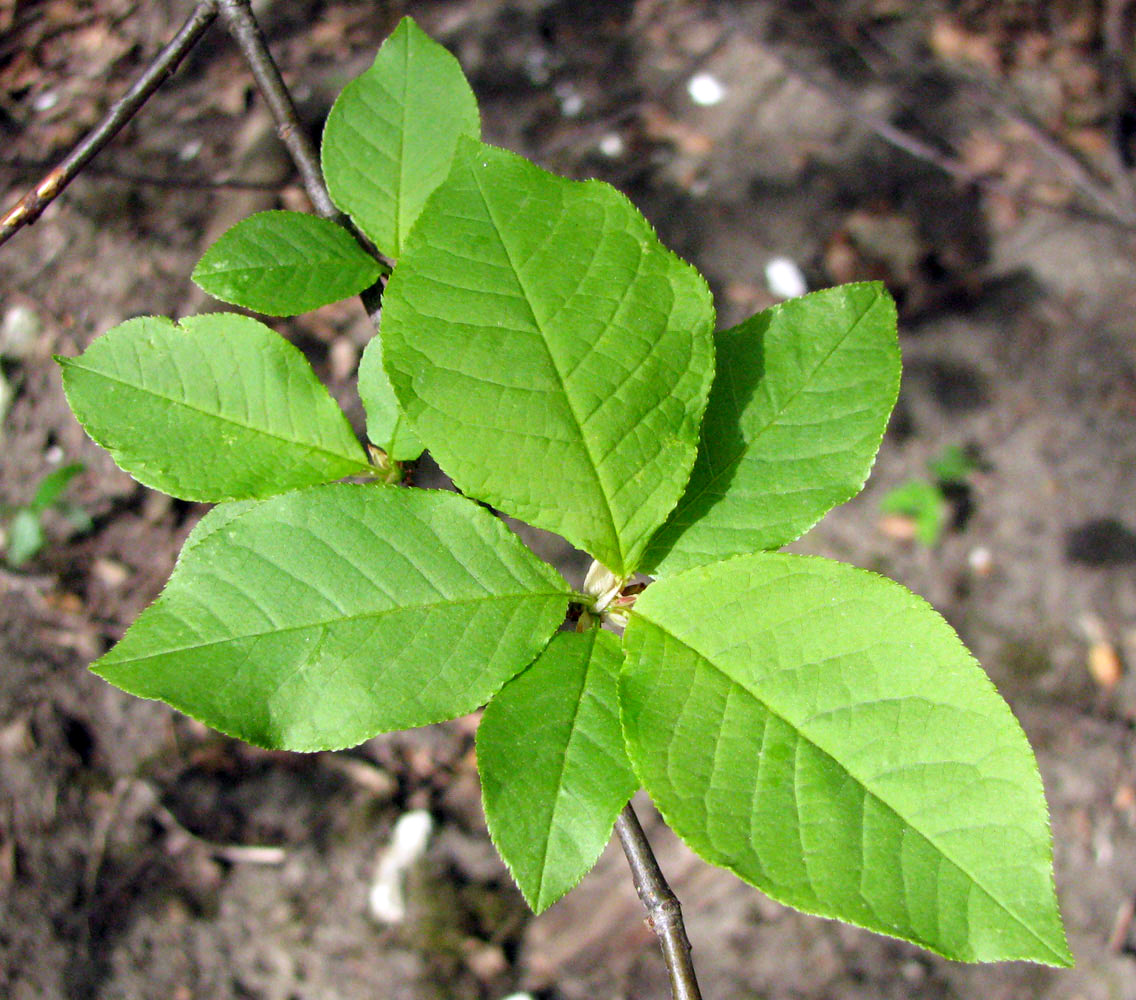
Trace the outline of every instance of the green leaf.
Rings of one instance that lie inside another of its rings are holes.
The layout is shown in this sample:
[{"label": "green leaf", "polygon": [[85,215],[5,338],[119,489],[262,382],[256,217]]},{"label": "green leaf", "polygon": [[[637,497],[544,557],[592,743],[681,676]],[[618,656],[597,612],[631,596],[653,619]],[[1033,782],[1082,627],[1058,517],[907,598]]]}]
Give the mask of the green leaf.
[{"label": "green leaf", "polygon": [[660,244],[650,226],[624,196],[599,181],[575,182],[551,175],[515,154],[463,140],[451,175],[431,198],[386,289],[382,327],[386,369],[400,403],[419,437],[462,490],[514,516],[560,534],[623,577],[635,569],[646,543],[682,492],[695,453],[697,431],[713,372],[713,305],[703,277]]},{"label": "green leaf", "polygon": [[381,337],[377,335],[371,339],[363,353],[358,369],[358,390],[366,412],[367,438],[397,461],[412,461],[418,458],[424,449],[402,412],[384,368]]},{"label": "green leaf", "polygon": [[618,676],[623,657],[617,638],[611,633],[594,628],[585,634],[558,633],[534,664],[507,684],[486,708],[476,739],[485,813],[492,838],[534,913],[543,911],[574,886],[593,865],[610,836],[617,815],[639,785],[626,756],[618,716]]},{"label": "green leaf", "polygon": [[490,513],[456,494],[371,485],[331,484],[274,497],[242,511],[222,510],[184,551],[163,594],[92,669],[126,691],[142,697],[157,698],[223,732],[261,746],[305,751],[350,746],[383,731],[422,725],[468,713],[484,702],[538,654],[563,617],[570,590],[553,570],[538,560]]},{"label": "green leaf", "polygon": [[37,555],[44,547],[46,540],[39,515],[33,509],[23,508],[16,511],[9,524],[7,532],[6,561],[11,567],[18,568]]},{"label": "green leaf", "polygon": [[915,942],[951,958],[969,961],[1027,959],[1062,966],[1071,962],[1054,896],[1050,838],[1042,786],[1030,748],[1010,710],[947,623],[919,598],[890,580],[826,559],[762,553],[696,569],[654,584],[640,597],[625,636],[628,658],[620,691],[624,731],[635,770],[671,826],[693,849],[785,903]]},{"label": "green leaf", "polygon": [[72,480],[83,472],[85,467],[82,463],[70,463],[45,475],[40,481],[37,487],[36,492],[29,506],[30,510],[38,514],[46,511],[56,503],[69,486]]},{"label": "green leaf", "polygon": [[206,513],[194,526],[185,540],[178,556],[178,563],[184,557],[185,553],[198,543],[236,518],[257,506],[262,501],[254,500],[242,500],[218,504]]},{"label": "green leaf", "polygon": [[180,327],[162,317],[132,318],[94,341],[84,354],[74,358],[56,357],[63,370],[63,384],[71,408],[90,436],[110,452],[117,463],[143,484],[183,499],[211,502],[258,497],[372,471],[341,410],[317,379],[300,351],[257,320],[233,314],[212,314],[182,319]]},{"label": "green leaf", "polygon": [[203,255],[191,277],[203,290],[218,299],[272,316],[296,315],[353,296],[376,282],[385,269],[363,250],[347,230],[332,221],[303,213],[284,211],[263,211],[241,221],[224,233]]},{"label": "green leaf", "polygon": [[975,457],[967,448],[959,445],[950,445],[943,448],[939,454],[927,463],[928,471],[941,483],[948,485],[965,485],[971,475],[979,467]]},{"label": "green leaf", "polygon": [[476,100],[455,58],[425,34],[406,16],[381,48],[372,67],[345,87],[329,114],[322,142],[322,167],[332,199],[385,254],[400,256],[405,240],[428,196],[446,177],[460,136],[479,137],[480,123]]},{"label": "green leaf", "polygon": [[897,396],[900,372],[895,305],[881,284],[867,282],[825,290],[777,305],[716,336],[718,374],[704,418],[699,453],[684,496],[651,544],[642,568],[661,576],[737,554],[780,547],[798,537],[832,508],[858,493],[867,478]]},{"label": "green leaf", "polygon": [[949,516],[949,504],[940,487],[936,484],[923,480],[913,479],[905,482],[892,489],[881,499],[880,510],[885,513],[896,514],[912,518],[915,523],[915,537],[923,544],[929,547],[937,545],[947,524]]}]

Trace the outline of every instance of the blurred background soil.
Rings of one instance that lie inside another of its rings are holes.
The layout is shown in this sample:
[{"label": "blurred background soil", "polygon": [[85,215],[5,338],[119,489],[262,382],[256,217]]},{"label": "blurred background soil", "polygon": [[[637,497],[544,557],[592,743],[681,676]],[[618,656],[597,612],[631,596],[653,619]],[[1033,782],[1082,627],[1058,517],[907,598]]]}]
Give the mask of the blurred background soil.
[{"label": "blurred background soil", "polygon": [[[295,1],[256,5],[313,134],[341,85],[364,68],[399,16],[408,11],[459,57],[482,104],[486,137],[571,177],[601,176],[631,195],[669,244],[710,278],[724,327],[770,304],[802,278],[811,288],[866,277],[885,279],[900,303],[906,373],[900,401],[869,487],[794,546],[886,572],[924,595],[955,625],[1016,711],[1038,754],[1052,810],[1058,887],[1078,968],[1062,972],[1021,964],[963,967],[897,942],[787,910],[688,854],[641,809],[685,910],[708,998],[1136,998],[1136,503],[1136,42],[1136,4],[1122,0],[825,0],[739,3],[686,0],[445,0],[417,3]],[[335,1000],[361,998],[500,998],[521,990],[543,1000],[667,997],[662,965],[620,857],[610,850],[581,886],[539,919],[531,918],[486,838],[471,744],[476,719],[375,739],[348,753],[301,756],[252,750],[106,685],[84,669],[157,594],[201,508],[143,490],[86,439],[66,407],[51,353],[75,354],[107,328],[141,312],[177,316],[214,307],[187,279],[199,253],[229,225],[254,210],[307,204],[238,54],[218,28],[42,220],[0,250],[0,502],[27,505],[44,475],[71,461],[86,466],[66,494],[91,520],[46,514],[47,544],[20,568],[0,568],[0,996],[14,998]],[[119,95],[190,10],[189,0],[0,0],[0,201],[9,206]],[[370,332],[357,302],[274,325],[303,348],[362,430],[352,372]],[[407,919],[391,926],[374,920],[367,899],[398,817],[420,808],[434,819],[427,851],[409,873]],[[554,539],[537,539],[543,552],[578,574],[580,561]]]}]

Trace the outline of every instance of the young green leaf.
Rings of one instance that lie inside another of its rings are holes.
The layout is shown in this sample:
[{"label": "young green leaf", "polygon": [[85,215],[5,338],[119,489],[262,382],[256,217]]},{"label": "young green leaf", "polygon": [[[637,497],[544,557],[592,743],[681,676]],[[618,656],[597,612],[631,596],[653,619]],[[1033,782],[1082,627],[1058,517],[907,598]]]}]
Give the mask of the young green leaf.
[{"label": "young green leaf", "polygon": [[382,328],[385,365],[398,399],[420,439],[463,491],[530,523],[557,532],[621,576],[635,570],[645,545],[682,491],[695,455],[697,431],[713,372],[713,305],[703,277],[661,245],[649,225],[625,197],[606,184],[562,179],[509,152],[462,140],[453,170],[428,203],[386,290]]},{"label": "young green leaf", "polygon": [[428,196],[446,178],[459,136],[479,137],[480,122],[476,99],[458,63],[448,51],[425,34],[406,16],[381,48],[373,66],[346,87],[334,104],[326,123],[322,145],[322,166],[331,198],[384,253],[400,257],[405,239]]},{"label": "young green leaf", "polygon": [[411,428],[399,405],[383,365],[381,336],[375,335],[369,342],[364,350],[358,369],[358,390],[366,412],[367,438],[397,461],[413,461],[422,454],[423,446]]},{"label": "young green leaf", "polygon": [[10,567],[18,568],[37,555],[44,547],[46,540],[39,513],[31,508],[22,508],[17,510],[7,526],[7,531],[5,560]]},{"label": "young green leaf", "polygon": [[370,485],[330,484],[278,496],[240,511],[224,509],[183,553],[163,594],[92,669],[110,682],[138,696],[159,699],[225,733],[265,747],[308,751],[351,746],[382,731],[422,725],[467,713],[482,704],[538,654],[563,617],[570,590],[553,570],[534,557],[496,517],[456,494]]},{"label": "young green leaf", "polygon": [[623,657],[617,638],[611,633],[595,628],[586,633],[558,633],[537,660],[524,672],[506,684],[486,709],[476,738],[485,812],[492,838],[534,913],[543,911],[574,886],[593,865],[610,836],[616,816],[639,785],[626,756],[618,716],[618,676]]},{"label": "young green leaf", "polygon": [[373,284],[383,272],[383,267],[363,249],[345,229],[332,221],[304,213],[285,211],[266,211],[249,216],[228,230],[207,250],[191,276],[202,289],[217,299],[273,316],[295,315],[353,296]]},{"label": "young green leaf", "polygon": [[82,356],[56,358],[63,370],[63,384],[71,408],[90,436],[111,454],[117,463],[143,484],[183,499],[211,502],[266,496],[303,486],[370,472],[370,466],[342,411],[317,379],[300,351],[257,320],[234,314],[212,314],[182,319],[180,327],[162,316],[131,319],[95,340]]},{"label": "young green leaf", "polygon": [[894,303],[881,284],[863,282],[818,292],[777,305],[716,336],[718,373],[704,419],[698,457],[685,492],[667,522],[651,542],[643,569],[661,575],[743,553],[780,547],[798,537],[832,508],[858,493],[867,478],[897,396],[900,372]]},{"label": "young green leaf", "polygon": [[926,480],[912,479],[900,484],[888,492],[880,501],[880,510],[886,514],[896,514],[912,518],[914,522],[914,533],[917,540],[928,547],[936,546],[948,524],[950,513],[950,504],[939,485]]},{"label": "young green leaf", "polygon": [[635,770],[671,826],[694,850],[788,904],[915,942],[951,958],[969,961],[1028,959],[1054,965],[1071,964],[1053,890],[1050,838],[1041,782],[1029,746],[1010,710],[946,622],[920,599],[889,579],[824,559],[762,553],[694,569],[652,585],[639,600],[625,636],[628,659],[620,688],[623,729]]},{"label": "young green leaf", "polygon": [[29,509],[36,514],[42,514],[58,502],[74,478],[81,474],[85,468],[84,463],[70,463],[45,475],[38,484],[34,497],[29,505]]}]

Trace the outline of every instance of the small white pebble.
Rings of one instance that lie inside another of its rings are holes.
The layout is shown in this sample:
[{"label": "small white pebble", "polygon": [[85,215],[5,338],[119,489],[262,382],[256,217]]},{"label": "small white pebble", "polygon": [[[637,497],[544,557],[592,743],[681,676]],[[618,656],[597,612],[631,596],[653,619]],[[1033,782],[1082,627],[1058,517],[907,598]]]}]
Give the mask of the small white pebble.
[{"label": "small white pebble", "polygon": [[708,73],[698,73],[690,78],[687,85],[688,94],[693,102],[700,106],[710,106],[720,103],[726,95],[726,88],[717,78]]},{"label": "small white pebble", "polygon": [[563,82],[556,85],[555,93],[560,105],[562,115],[569,118],[578,116],[584,108],[584,100],[572,84],[568,82]]},{"label": "small white pebble", "polygon": [[63,449],[58,445],[52,445],[44,451],[44,461],[51,465],[57,465],[61,463],[64,457]]},{"label": "small white pebble", "polygon": [[604,156],[614,159],[622,156],[625,151],[625,144],[623,139],[619,134],[612,132],[604,135],[599,142],[599,150]]},{"label": "small white pebble", "polygon": [[202,149],[203,144],[200,139],[193,139],[183,145],[178,152],[178,158],[183,162],[189,162],[196,158]]},{"label": "small white pebble", "polygon": [[799,266],[789,258],[781,257],[776,257],[769,260],[765,266],[765,275],[767,287],[772,294],[783,299],[795,298],[804,295],[808,290],[807,282]]},{"label": "small white pebble", "polygon": [[542,48],[532,48],[525,53],[524,61],[525,71],[528,78],[534,85],[543,85],[549,81],[551,74],[548,64],[549,59],[547,51]]},{"label": "small white pebble", "polygon": [[981,576],[985,576],[990,573],[993,567],[993,556],[989,549],[984,546],[977,546],[968,553],[968,563],[972,571]]},{"label": "small white pebble", "polygon": [[22,360],[29,356],[35,346],[37,340],[43,329],[43,322],[35,311],[25,305],[15,305],[8,310],[0,322],[0,356],[11,358],[15,360]]},{"label": "small white pebble", "polygon": [[45,112],[50,110],[58,104],[60,98],[58,92],[50,90],[37,95],[32,102],[33,109],[37,112]]}]

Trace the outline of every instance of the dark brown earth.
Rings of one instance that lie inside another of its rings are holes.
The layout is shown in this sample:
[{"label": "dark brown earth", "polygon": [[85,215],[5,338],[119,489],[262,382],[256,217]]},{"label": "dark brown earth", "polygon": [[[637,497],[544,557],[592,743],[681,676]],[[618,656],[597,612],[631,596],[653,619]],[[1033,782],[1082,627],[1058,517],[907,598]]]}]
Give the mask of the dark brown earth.
[{"label": "dark brown earth", "polygon": [[[405,9],[461,58],[482,103],[487,137],[570,176],[602,176],[629,192],[671,245],[708,274],[725,326],[774,301],[763,275],[772,256],[796,260],[813,287],[865,276],[885,278],[901,303],[906,375],[900,403],[869,487],[795,546],[889,573],[928,598],[953,622],[1015,709],[1038,754],[1052,809],[1058,887],[1078,968],[1061,972],[1022,964],[967,968],[906,945],[786,910],[651,831],[685,908],[707,998],[946,997],[1136,999],[1136,504],[1136,285],[1131,2],[781,2],[474,0],[400,4],[301,1],[259,5],[280,61],[313,128]],[[0,365],[13,399],[2,424],[0,502],[27,503],[40,477],[65,461],[87,464],[69,495],[95,520],[89,535],[50,518],[48,546],[22,569],[0,569],[0,997],[143,1000],[501,997],[522,989],[542,998],[666,997],[662,966],[619,856],[610,850],[584,884],[538,920],[530,917],[485,837],[471,746],[475,719],[377,739],[347,753],[304,756],[256,751],[212,734],[158,704],[128,698],[84,670],[160,590],[182,539],[204,509],[145,492],[84,437],[65,405],[51,353],[76,353],[99,333],[136,313],[180,314],[212,307],[187,279],[198,254],[228,225],[257,208],[306,204],[236,52],[218,31],[39,222],[0,250]],[[0,0],[0,189],[8,206],[36,175],[11,163],[54,160],[127,84],[192,6],[172,0]],[[912,542],[907,521],[880,517],[880,499],[951,444],[971,448],[979,466],[952,496],[954,522],[935,548]],[[362,429],[351,375],[370,330],[356,303],[276,325],[304,349]],[[409,809],[429,809],[435,833],[410,878],[407,922],[383,928],[368,915],[367,894],[395,821]],[[686,81],[703,71],[727,88],[720,104],[697,107]],[[266,191],[185,185],[225,177],[267,182]]]}]

